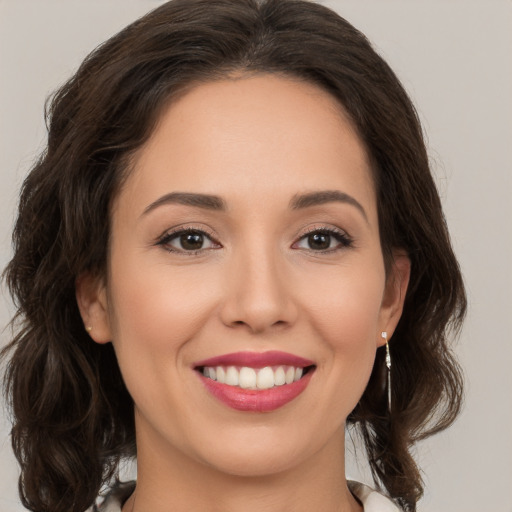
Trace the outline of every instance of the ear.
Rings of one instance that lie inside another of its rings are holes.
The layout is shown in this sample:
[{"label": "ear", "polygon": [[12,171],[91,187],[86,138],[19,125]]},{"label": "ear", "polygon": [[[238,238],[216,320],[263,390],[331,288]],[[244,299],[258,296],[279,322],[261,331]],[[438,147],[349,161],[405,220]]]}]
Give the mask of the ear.
[{"label": "ear", "polygon": [[77,304],[85,327],[90,336],[95,342],[103,344],[111,341],[111,334],[106,286],[103,279],[87,273],[82,275],[77,279],[75,284]]},{"label": "ear", "polygon": [[[406,294],[410,276],[411,264],[410,260],[406,252],[402,250],[395,250],[393,253],[393,259],[389,273],[387,277],[380,313],[379,327],[380,331],[386,331],[389,339],[394,331],[402,314]],[[381,336],[379,331],[377,338],[379,346],[384,345],[386,341]]]}]

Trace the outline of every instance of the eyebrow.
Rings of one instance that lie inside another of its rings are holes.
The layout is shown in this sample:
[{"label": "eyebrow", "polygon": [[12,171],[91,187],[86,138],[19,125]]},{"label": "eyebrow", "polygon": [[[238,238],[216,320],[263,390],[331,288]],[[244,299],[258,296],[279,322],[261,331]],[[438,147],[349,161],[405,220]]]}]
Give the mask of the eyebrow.
[{"label": "eyebrow", "polygon": [[145,208],[143,215],[148,213],[158,207],[163,205],[172,204],[179,204],[211,210],[220,211],[224,211],[227,209],[226,204],[223,199],[218,196],[205,194],[178,192],[172,192],[161,197]]},{"label": "eyebrow", "polygon": [[[227,205],[221,197],[214,195],[197,193],[173,192],[162,196],[145,208],[143,215],[163,205],[172,204],[177,204],[217,211],[227,211]],[[363,207],[356,199],[349,195],[338,190],[325,190],[294,195],[290,201],[289,208],[293,210],[297,210],[320,205],[332,202],[339,202],[351,205],[357,208],[368,222],[367,214]]]},{"label": "eyebrow", "polygon": [[337,202],[348,204],[357,208],[368,223],[368,218],[365,210],[361,204],[353,197],[345,193],[338,190],[325,190],[323,191],[312,192],[293,196],[290,202],[289,207],[293,210],[301,209],[313,206],[321,205],[326,203]]}]

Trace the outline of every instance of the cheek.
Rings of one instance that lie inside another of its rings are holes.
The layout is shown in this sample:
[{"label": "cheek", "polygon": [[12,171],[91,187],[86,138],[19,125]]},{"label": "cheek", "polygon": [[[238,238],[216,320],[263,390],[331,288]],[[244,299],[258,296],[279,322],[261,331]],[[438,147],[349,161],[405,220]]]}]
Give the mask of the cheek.
[{"label": "cheek", "polygon": [[322,338],[334,349],[357,349],[363,341],[371,339],[372,343],[376,342],[375,334],[378,330],[379,316],[384,289],[385,278],[383,267],[377,260],[372,265],[345,267],[336,272],[327,273],[322,280],[319,274],[317,278],[305,283],[301,292],[303,299],[303,310],[310,316],[311,322],[323,334]]},{"label": "cheek", "polygon": [[138,346],[141,351],[148,348],[174,351],[200,328],[205,320],[205,310],[209,309],[211,302],[208,292],[211,288],[210,283],[205,282],[205,276],[198,272],[194,273],[185,270],[181,271],[174,269],[171,273],[169,268],[163,265],[155,265],[149,268],[135,265],[129,270],[121,266],[114,271],[112,292],[114,343],[121,344],[129,343],[136,351]]},{"label": "cheek", "polygon": [[212,314],[212,291],[214,287],[205,273],[193,272],[160,264],[142,265],[140,260],[131,262],[125,260],[112,270],[111,288],[112,304],[111,312],[113,344],[124,381],[140,413],[154,426],[163,426],[162,430],[173,436],[184,436],[180,423],[168,422],[178,412],[183,418],[190,415],[187,402],[183,400],[184,390],[190,378],[190,348],[194,343],[190,343],[202,329]]},{"label": "cheek", "polygon": [[362,394],[370,376],[373,367],[379,334],[381,304],[384,290],[385,276],[383,265],[377,259],[372,265],[361,267],[361,272],[354,267],[338,273],[336,279],[325,280],[322,287],[309,286],[309,307],[302,308],[309,316],[308,321],[316,332],[316,337],[323,346],[324,350],[319,351],[321,359],[318,369],[328,377],[331,394],[331,405],[335,404],[333,410],[342,410],[343,414],[348,414],[356,404]]}]

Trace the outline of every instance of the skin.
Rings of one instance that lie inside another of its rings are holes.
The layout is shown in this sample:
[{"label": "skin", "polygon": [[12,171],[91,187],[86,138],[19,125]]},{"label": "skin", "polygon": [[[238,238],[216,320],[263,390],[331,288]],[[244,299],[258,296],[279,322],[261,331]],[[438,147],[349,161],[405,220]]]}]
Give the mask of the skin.
[{"label": "skin", "polygon": [[[409,259],[397,250],[392,271],[386,276],[379,237],[375,189],[365,148],[339,104],[329,94],[311,84],[266,74],[240,77],[198,85],[167,107],[149,141],[136,154],[132,171],[113,205],[108,279],[84,275],[77,282],[77,298],[85,325],[91,325],[91,338],[98,343],[113,342],[127,387],[134,400],[138,454],[138,483],[135,492],[122,511],[278,511],[362,511],[346,485],[343,453],[345,420],[362,395],[371,372],[377,347],[383,344],[382,330],[390,337],[401,314],[409,273]],[[235,411],[211,396],[205,389],[192,365],[199,360],[242,350],[256,351],[281,350],[313,360],[317,366],[308,387],[297,399],[272,412],[260,413]],[[223,212],[186,205],[154,202],[170,192],[213,194],[222,198],[228,207]],[[359,203],[334,201],[292,211],[288,204],[296,194],[337,189]],[[199,253],[186,253],[178,237],[161,245],[161,236],[180,225],[209,232]],[[351,239],[349,244],[327,237],[328,252],[318,250],[306,232],[320,229],[336,229]]]}]

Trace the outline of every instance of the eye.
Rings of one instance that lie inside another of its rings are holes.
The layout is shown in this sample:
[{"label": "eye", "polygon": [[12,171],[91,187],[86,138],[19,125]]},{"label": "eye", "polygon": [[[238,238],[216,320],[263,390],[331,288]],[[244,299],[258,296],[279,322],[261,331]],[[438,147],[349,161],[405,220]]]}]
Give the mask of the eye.
[{"label": "eye", "polygon": [[192,254],[196,254],[204,250],[212,249],[220,246],[219,244],[213,241],[211,235],[202,230],[194,228],[187,228],[166,233],[158,240],[157,245],[161,245],[167,250],[171,252]]},{"label": "eye", "polygon": [[353,244],[352,240],[344,231],[331,229],[324,228],[320,229],[315,229],[302,236],[298,242],[293,246],[295,247],[316,252],[334,252],[334,251],[349,247]]}]

